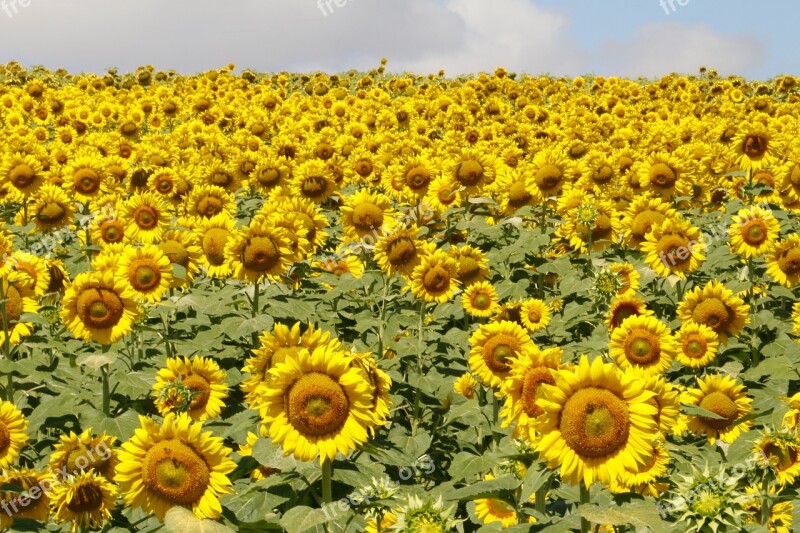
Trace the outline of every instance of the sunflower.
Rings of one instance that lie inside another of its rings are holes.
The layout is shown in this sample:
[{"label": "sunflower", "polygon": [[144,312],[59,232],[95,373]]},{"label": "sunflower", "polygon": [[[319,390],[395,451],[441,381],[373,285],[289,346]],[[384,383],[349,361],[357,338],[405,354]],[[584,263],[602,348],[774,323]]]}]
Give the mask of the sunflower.
[{"label": "sunflower", "polygon": [[217,278],[226,278],[231,272],[230,263],[226,261],[225,250],[235,231],[235,221],[226,215],[218,215],[209,219],[202,219],[195,231],[198,236],[203,254],[201,258],[201,265],[206,269],[208,277]]},{"label": "sunflower", "polygon": [[430,498],[423,499],[415,495],[411,495],[396,512],[397,521],[392,531],[422,533],[449,533],[457,530],[456,525],[461,522],[452,518],[456,505],[445,508],[441,496],[434,500]]},{"label": "sunflower", "polygon": [[352,195],[344,198],[344,204],[340,208],[340,222],[347,238],[354,241],[363,241],[369,236],[369,244],[375,243],[380,237],[389,233],[397,223],[388,197],[379,193],[373,193],[366,189],[362,189]]},{"label": "sunflower", "polygon": [[793,485],[795,481],[800,475],[800,443],[794,430],[771,431],[767,429],[755,443],[752,450],[753,454],[761,468],[770,468],[780,486]]},{"label": "sunflower", "polygon": [[329,168],[322,162],[318,160],[309,160],[296,167],[294,175],[290,182],[290,187],[294,196],[304,198],[312,201],[317,204],[322,204],[337,191],[338,186]]},{"label": "sunflower", "polygon": [[550,321],[551,315],[550,309],[546,302],[542,300],[533,298],[523,301],[520,314],[522,322],[529,332],[534,333],[547,327]]},{"label": "sunflower", "polygon": [[[252,457],[253,449],[259,438],[257,434],[248,431],[246,441],[246,443],[239,446],[238,453],[241,457]],[[267,478],[275,474],[280,473],[280,470],[261,465],[258,465],[250,474],[251,479],[256,481]],[[262,433],[266,430],[261,425],[261,431]]]},{"label": "sunflower", "polygon": [[69,225],[71,223],[75,213],[74,203],[62,188],[51,184],[44,184],[36,193],[32,199],[32,204],[29,208],[30,214],[36,226],[36,230],[43,233],[51,232]]},{"label": "sunflower", "polygon": [[311,200],[303,198],[295,197],[279,203],[276,208],[276,213],[282,217],[299,221],[306,230],[305,238],[310,243],[312,253],[324,245],[328,236],[324,230],[329,226],[328,220],[325,216],[320,208]]},{"label": "sunflower", "polygon": [[651,199],[644,197],[638,197],[627,209],[621,223],[623,230],[623,240],[630,247],[638,249],[645,240],[647,235],[654,226],[659,226],[668,219],[678,219],[678,212],[667,203],[657,198]]},{"label": "sunflower", "polygon": [[369,429],[374,434],[375,427],[384,426],[389,418],[392,401],[389,396],[389,391],[392,385],[392,381],[388,374],[379,368],[374,358],[370,352],[361,352],[351,351],[352,361],[351,365],[359,370],[362,377],[369,383],[373,400],[372,405],[373,412],[376,420],[375,425]]},{"label": "sunflower", "polygon": [[113,436],[108,435],[104,432],[98,435],[93,435],[92,428],[88,428],[79,435],[71,431],[67,434],[62,434],[49,460],[49,468],[61,478],[86,472],[93,471],[109,480],[113,479],[117,462],[118,462],[117,452],[113,447],[117,439]]},{"label": "sunflower", "polygon": [[703,324],[699,324],[692,322],[686,322],[681,327],[676,339],[679,347],[676,358],[679,363],[692,368],[702,368],[712,363],[716,357],[719,346],[718,336],[714,330]]},{"label": "sunflower", "polygon": [[255,283],[266,277],[273,280],[278,280],[287,273],[292,256],[291,243],[286,230],[276,225],[272,218],[259,218],[252,221],[250,225],[235,232],[227,242],[224,250],[226,261],[230,265],[231,273],[238,278]]},{"label": "sunflower", "polygon": [[667,476],[670,462],[670,455],[665,445],[661,442],[655,441],[653,445],[651,451],[645,455],[647,461],[643,464],[637,464],[633,469],[626,465],[624,469],[618,485],[612,484],[612,492],[634,492],[647,496],[658,498],[666,491],[669,485],[658,480]]},{"label": "sunflower", "polygon": [[[482,524],[488,524],[499,521],[501,528],[507,528],[512,527],[518,523],[518,519],[515,507],[511,504],[503,500],[496,498],[482,498],[474,500],[475,510],[475,514]],[[493,476],[487,475],[486,479],[493,479]]]},{"label": "sunflower", "polygon": [[[91,242],[100,244],[102,246],[113,244],[124,244],[130,241],[129,237],[126,233],[126,225],[123,220],[116,217],[101,216],[97,216],[92,218],[88,231]],[[85,234],[81,232],[80,236],[84,245],[87,246],[92,243],[87,242],[87,238]]]},{"label": "sunflower", "polygon": [[507,321],[500,321],[482,325],[478,329],[470,338],[469,366],[472,373],[485,385],[499,388],[510,374],[514,360],[527,353],[537,350],[526,330],[516,323]]},{"label": "sunflower", "polygon": [[[49,472],[27,469],[13,469],[9,468],[0,472],[0,487],[15,486],[22,489],[22,493],[14,491],[4,491],[0,488],[0,507],[3,511],[0,515],[0,530],[11,528],[15,519],[27,519],[45,523],[49,520],[49,506],[50,502],[49,493],[45,488],[54,486]],[[32,496],[38,493],[38,497]]]},{"label": "sunflower", "polygon": [[678,387],[667,380],[664,376],[659,374],[653,375],[648,375],[646,371],[638,368],[634,368],[629,371],[632,377],[636,377],[642,380],[644,384],[644,389],[652,392],[656,395],[647,402],[656,407],[657,411],[655,417],[659,430],[664,434],[669,434],[675,426],[679,417],[681,416],[679,399],[680,391]]},{"label": "sunflower", "polygon": [[105,478],[94,472],[90,471],[66,478],[56,485],[50,496],[50,502],[55,523],[71,522],[71,532],[85,531],[91,528],[100,528],[111,518],[111,514],[116,508],[117,487]]},{"label": "sunflower", "polygon": [[731,145],[733,152],[738,159],[739,167],[745,170],[754,171],[771,166],[776,161],[780,146],[780,139],[778,135],[770,131],[766,125],[758,121],[758,117],[752,117],[737,133],[733,139]]},{"label": "sunflower", "polygon": [[130,236],[132,241],[150,244],[158,241],[172,220],[169,210],[169,206],[157,193],[147,192],[132,195],[123,204],[125,218],[129,220],[126,229],[126,234]]},{"label": "sunflower", "polygon": [[26,430],[28,425],[27,421],[13,403],[0,400],[0,470],[10,467],[16,460],[19,456],[21,449],[25,446],[29,439]]},{"label": "sunflower", "polygon": [[608,270],[616,274],[619,280],[619,287],[616,294],[619,297],[624,297],[630,295],[635,295],[636,291],[640,288],[640,274],[631,263],[614,263],[606,267]]},{"label": "sunflower", "polygon": [[736,424],[738,420],[752,412],[752,399],[746,396],[745,386],[729,376],[717,374],[697,378],[698,388],[691,388],[685,392],[681,401],[685,404],[697,406],[717,416],[691,416],[688,423],[688,429],[696,435],[705,435],[711,445],[718,439],[730,444],[742,433],[749,431],[753,424],[752,419]]},{"label": "sunflower", "polygon": [[381,237],[376,243],[374,257],[382,271],[388,276],[392,276],[397,273],[405,277],[409,277],[413,271],[421,262],[423,257],[429,253],[435,248],[435,244],[420,240],[420,229],[415,226],[399,227],[392,232]]},{"label": "sunflower", "polygon": [[136,296],[125,280],[115,279],[113,271],[87,272],[78,275],[66,291],[62,303],[60,315],[65,325],[73,335],[86,341],[92,340],[101,344],[113,344],[129,333],[139,316],[140,311],[136,302]]},{"label": "sunflower", "polygon": [[705,248],[704,239],[698,228],[692,226],[690,222],[682,219],[666,219],[659,225],[654,225],[645,237],[645,241],[640,246],[643,253],[647,254],[644,260],[647,265],[658,274],[663,277],[674,275],[685,279],[687,273],[695,272],[705,259],[704,252]]},{"label": "sunflower", "polygon": [[[331,256],[318,260],[312,261],[312,268],[314,268],[328,272],[340,278],[346,274],[351,274],[354,278],[359,279],[363,276],[365,269],[363,261],[354,253],[348,248],[340,248]],[[331,285],[327,283],[323,285],[329,290],[334,289]]]},{"label": "sunflower", "polygon": [[780,232],[780,226],[777,220],[771,212],[760,207],[753,207],[746,209],[742,209],[732,218],[733,223],[729,229],[730,241],[732,247],[736,253],[748,259],[764,255],[772,250]]},{"label": "sunflower", "polygon": [[458,263],[458,279],[464,287],[468,287],[473,284],[484,280],[488,277],[489,273],[488,259],[482,251],[469,245],[465,245],[457,248],[450,248],[449,252],[451,256],[457,259]]},{"label": "sunflower", "polygon": [[33,296],[38,298],[45,294],[50,283],[50,273],[46,261],[42,258],[34,254],[18,250],[13,253],[9,260],[10,270],[13,272],[18,272],[22,274],[17,281],[21,290],[29,291]]},{"label": "sunflower", "polygon": [[147,513],[154,513],[162,522],[167,511],[177,505],[188,507],[200,518],[217,519],[222,511],[218,497],[232,491],[232,485],[228,475],[237,467],[230,457],[231,450],[223,445],[222,439],[202,430],[202,422],[193,422],[187,413],[176,414],[168,413],[161,425],[143,416],[139,416],[141,427],[132,438],[123,444],[120,452],[115,479],[124,495],[125,504],[132,507],[140,507]]},{"label": "sunflower", "polygon": [[448,176],[439,176],[430,182],[426,195],[424,196],[423,203],[428,205],[432,209],[439,213],[444,213],[447,209],[463,205],[464,199],[464,195],[461,187],[459,183],[454,183]]},{"label": "sunflower", "polygon": [[555,384],[554,372],[559,368],[563,352],[558,348],[541,351],[535,347],[525,351],[512,361],[510,365],[511,369],[497,396],[506,399],[500,415],[503,420],[501,427],[507,427],[516,422],[515,434],[534,442],[533,421],[544,412],[536,403],[537,399],[541,397],[541,385],[546,383],[551,385]]},{"label": "sunflower", "polygon": [[233,217],[236,213],[236,203],[233,194],[221,187],[213,185],[201,185],[191,190],[185,201],[185,210],[187,215],[198,218],[207,219],[220,215]]},{"label": "sunflower", "polygon": [[259,338],[260,346],[252,351],[255,356],[248,358],[241,372],[252,375],[242,381],[241,388],[245,396],[245,400],[251,408],[257,409],[258,400],[260,391],[271,379],[270,369],[276,365],[284,362],[288,359],[296,358],[302,349],[306,349],[312,352],[319,347],[329,345],[337,349],[342,349],[339,341],[328,332],[310,327],[301,334],[299,321],[289,327],[280,323],[276,323],[272,331],[263,332]]},{"label": "sunflower", "polygon": [[676,354],[677,345],[667,326],[654,317],[650,316],[631,316],[623,321],[621,325],[612,331],[609,349],[611,358],[624,370],[632,367],[643,370],[647,375],[662,374],[668,370]]},{"label": "sunflower", "polygon": [[[409,200],[418,201],[428,195],[429,188],[433,180],[440,177],[441,169],[440,162],[427,153],[416,156],[406,156],[398,159],[387,168],[383,175],[384,190],[394,198],[399,199],[404,198]],[[452,182],[449,176],[444,176],[445,180],[457,189],[458,185]],[[446,194],[445,199],[450,196]]]},{"label": "sunflower", "polygon": [[[761,527],[770,532],[779,533],[789,533],[793,532],[794,503],[790,501],[776,501],[769,508],[769,515],[766,522],[766,528],[764,528],[762,517],[764,496],[764,488],[757,486],[745,486],[746,501],[742,506],[746,513],[743,517],[742,523],[750,525],[756,528]],[[766,497],[772,500],[779,499],[779,492],[770,486],[766,491]]]},{"label": "sunflower", "polygon": [[481,281],[466,288],[463,292],[461,302],[465,311],[472,316],[482,318],[489,317],[496,313],[499,306],[499,299],[496,290],[493,285],[485,281]]},{"label": "sunflower", "polygon": [[560,194],[566,182],[574,164],[569,162],[564,153],[557,149],[552,148],[539,151],[532,159],[526,182],[526,187],[533,196],[553,197]]},{"label": "sunflower", "polygon": [[460,282],[456,277],[458,273],[458,262],[446,252],[438,249],[431,253],[423,256],[419,265],[414,268],[409,281],[410,290],[418,298],[426,302],[444,303],[453,298],[455,291],[460,287]]},{"label": "sunflower", "polygon": [[726,344],[729,336],[736,337],[742,329],[749,321],[749,307],[729,289],[714,279],[701,288],[697,287],[685,295],[684,300],[680,303],[677,311],[679,319],[683,322],[692,321],[698,324],[706,325],[716,332],[722,344]]},{"label": "sunflower", "polygon": [[291,177],[292,168],[290,160],[284,158],[267,155],[258,157],[246,183],[249,188],[258,190],[263,193],[267,193],[275,187],[287,185]]},{"label": "sunflower", "polygon": [[478,383],[470,372],[467,372],[458,377],[454,384],[454,390],[466,399],[471,399],[475,397],[475,392],[478,386]]},{"label": "sunflower", "polygon": [[194,420],[202,421],[219,416],[225,405],[224,401],[228,395],[228,388],[225,382],[225,373],[213,359],[195,356],[190,362],[188,357],[168,358],[164,367],[158,371],[152,393],[156,407],[161,415],[165,416],[171,412],[176,413],[185,412]]},{"label": "sunflower", "polygon": [[76,158],[64,169],[63,174],[65,178],[65,185],[70,194],[76,200],[83,203],[90,202],[107,191],[109,178],[106,166],[99,157],[92,155],[82,155]]},{"label": "sunflower", "polygon": [[22,338],[31,335],[33,322],[27,321],[22,321],[24,315],[38,312],[40,308],[35,295],[30,288],[30,277],[20,271],[12,271],[2,277],[2,295],[4,302],[0,307],[4,311],[8,334],[8,339],[6,337],[6,328],[1,328],[3,324],[0,320],[0,348],[4,345],[7,339],[12,345],[18,345],[22,342]]},{"label": "sunflower", "polygon": [[464,150],[446,166],[443,173],[451,182],[460,184],[463,189],[465,195],[470,196],[480,195],[484,189],[494,184],[500,163],[496,156],[492,155],[488,151],[482,151],[468,149]]},{"label": "sunflower", "polygon": [[[197,237],[193,232],[180,230],[169,230],[162,235],[158,247],[168,259],[172,265],[172,271],[171,288],[185,288],[189,287],[200,270],[199,266],[202,259],[203,253]],[[182,269],[176,269],[177,264]]]},{"label": "sunflower", "polygon": [[657,196],[664,201],[680,196],[691,196],[691,171],[677,155],[664,152],[657,152],[650,155],[642,163],[638,172],[639,182],[642,187],[648,188]]},{"label": "sunflower", "polygon": [[790,288],[800,284],[800,235],[796,234],[790,234],[787,238],[776,243],[773,250],[769,253],[766,259],[767,265],[767,272],[772,279],[785,287]]},{"label": "sunflower", "polygon": [[300,350],[295,357],[288,358],[270,369],[271,380],[267,382],[260,399],[260,412],[263,422],[269,426],[269,435],[273,442],[281,445],[285,454],[292,454],[300,461],[312,461],[319,454],[321,464],[326,461],[333,461],[338,451],[345,455],[367,441],[370,429],[379,422],[373,411],[373,398],[370,384],[362,375],[357,367],[351,366],[352,360],[335,345],[319,346],[312,352],[306,349]]},{"label": "sunflower", "polygon": [[124,252],[119,259],[116,273],[117,277],[126,280],[140,300],[150,303],[158,303],[169,288],[172,281],[172,266],[169,259],[157,246],[151,244],[138,247],[126,246]]},{"label": "sunflower", "polygon": [[45,182],[43,165],[37,158],[31,155],[18,153],[7,155],[2,161],[0,165],[0,183],[10,186],[9,191],[11,198],[15,201],[24,201],[38,191]]},{"label": "sunflower", "polygon": [[542,384],[543,397],[535,402],[545,412],[536,419],[534,427],[542,435],[535,449],[546,460],[549,468],[561,467],[561,480],[574,485],[582,483],[588,488],[596,480],[608,485],[624,476],[627,469],[636,470],[647,464],[648,456],[652,451],[651,440],[657,436],[658,427],[654,417],[657,410],[649,401],[655,394],[644,389],[642,381],[633,378],[611,363],[604,363],[599,356],[590,363],[587,356],[582,356],[578,364],[570,369],[559,370],[555,374],[555,385]]}]

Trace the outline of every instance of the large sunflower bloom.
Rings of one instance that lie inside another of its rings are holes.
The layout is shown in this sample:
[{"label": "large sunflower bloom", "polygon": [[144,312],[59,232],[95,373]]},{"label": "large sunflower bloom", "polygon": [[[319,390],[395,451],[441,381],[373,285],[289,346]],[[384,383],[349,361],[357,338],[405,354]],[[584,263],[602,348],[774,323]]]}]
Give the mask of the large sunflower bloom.
[{"label": "large sunflower bloom", "polygon": [[701,368],[713,362],[716,356],[719,345],[718,335],[709,327],[703,324],[698,324],[690,321],[683,324],[677,335],[677,341],[679,348],[677,352],[676,359],[682,364],[691,368]]},{"label": "large sunflower bloom", "polygon": [[729,289],[714,279],[703,287],[696,287],[684,296],[684,301],[680,303],[677,311],[679,319],[683,322],[690,321],[708,326],[719,335],[721,343],[726,344],[729,336],[736,337],[749,320],[748,315],[750,308]]},{"label": "large sunflower bloom", "polygon": [[225,382],[225,373],[213,359],[195,356],[191,361],[187,358],[168,358],[164,367],[158,371],[152,393],[157,408],[162,416],[183,410],[194,420],[201,421],[219,416],[225,405],[224,401],[228,394]]},{"label": "large sunflower bloom", "polygon": [[[3,510],[0,514],[0,531],[11,527],[15,519],[28,519],[46,523],[49,518],[49,494],[42,487],[52,486],[51,478],[52,474],[48,472],[28,469],[4,469],[0,474],[0,487],[7,486],[15,486],[22,489],[22,493],[15,491],[5,491],[0,488],[0,506]],[[24,501],[21,493],[32,494],[31,488],[37,490],[39,494],[39,498],[26,497]]]},{"label": "large sunflower bloom", "polygon": [[66,326],[75,337],[88,341],[92,340],[101,344],[113,344],[130,332],[134,323],[138,318],[140,311],[136,302],[134,293],[125,280],[115,278],[113,272],[106,271],[102,272],[86,272],[78,275],[65,292],[60,315]]},{"label": "large sunflower bloom", "polygon": [[260,400],[260,413],[264,422],[269,428],[269,435],[273,442],[281,445],[285,454],[292,454],[300,461],[312,461],[318,454],[321,462],[334,460],[337,451],[345,455],[367,441],[370,429],[378,422],[373,411],[373,399],[370,384],[362,375],[357,367],[351,366],[351,358],[335,346],[321,346],[312,352],[305,349],[299,351],[296,357],[289,358],[270,369],[272,379],[267,383]]},{"label": "large sunflower bloom", "polygon": [[733,223],[729,229],[731,246],[736,253],[748,259],[765,255],[773,248],[780,232],[780,226],[777,220],[771,212],[760,207],[754,207],[740,210],[737,215],[732,217]]},{"label": "large sunflower bloom", "polygon": [[657,436],[658,426],[655,420],[657,409],[649,401],[655,394],[644,389],[642,381],[634,379],[621,371],[611,363],[604,363],[599,356],[590,364],[587,356],[583,356],[574,368],[555,372],[556,385],[542,385],[543,398],[536,401],[545,412],[536,419],[535,427],[542,435],[536,447],[542,458],[546,460],[550,469],[560,466],[562,480],[574,485],[582,483],[588,488],[596,480],[608,485],[619,480],[629,471],[637,471],[646,464],[652,449],[652,440]]},{"label": "large sunflower bloom", "polygon": [[785,240],[779,241],[771,252],[767,257],[767,272],[772,279],[785,287],[790,288],[800,284],[800,235],[796,234],[790,234]]},{"label": "large sunflower bloom", "polygon": [[561,358],[563,354],[561,350],[556,348],[543,351],[536,348],[525,351],[511,362],[511,370],[498,394],[506,399],[500,414],[503,420],[502,427],[507,427],[516,421],[515,434],[526,439],[531,437],[532,424],[533,420],[544,412],[536,403],[537,399],[541,397],[541,383],[555,384],[554,371],[559,368]]},{"label": "large sunflower bloom", "polygon": [[698,388],[689,389],[683,394],[682,403],[697,406],[714,413],[717,417],[691,416],[688,423],[688,429],[698,435],[705,435],[711,445],[718,439],[730,444],[743,432],[749,431],[753,424],[752,419],[735,425],[734,422],[752,412],[752,399],[746,396],[745,386],[729,376],[717,374],[697,379]]},{"label": "large sunflower bloom", "polygon": [[167,511],[177,505],[191,508],[199,518],[217,519],[222,511],[218,497],[232,491],[232,485],[228,476],[237,466],[230,458],[231,449],[223,446],[222,439],[202,430],[202,422],[193,422],[187,413],[175,414],[169,412],[160,425],[146,417],[140,416],[141,427],[132,438],[122,445],[115,480],[119,485],[126,505],[141,508],[147,513],[154,513],[162,522]]},{"label": "large sunflower bloom", "polygon": [[5,401],[0,401],[0,470],[11,466],[19,456],[21,450],[29,440],[26,430],[28,425],[27,421],[13,403]]},{"label": "large sunflower bloom", "polygon": [[668,370],[677,351],[677,345],[667,326],[654,317],[650,316],[633,316],[624,320],[620,327],[613,330],[609,347],[610,355],[623,370],[633,367],[643,370],[647,375],[662,374]]}]

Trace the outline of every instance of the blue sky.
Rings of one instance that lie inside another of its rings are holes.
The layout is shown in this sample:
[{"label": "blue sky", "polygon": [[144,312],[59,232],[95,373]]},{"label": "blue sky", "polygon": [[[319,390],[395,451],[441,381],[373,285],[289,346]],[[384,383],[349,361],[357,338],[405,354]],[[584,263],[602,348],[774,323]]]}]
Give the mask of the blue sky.
[{"label": "blue sky", "polygon": [[800,74],[800,55],[795,53],[795,24],[800,14],[800,1],[674,0],[675,10],[667,14],[657,0],[338,0],[327,8],[317,0],[0,0],[0,63],[12,60],[73,70],[102,72],[111,65],[126,71],[144,63],[189,73],[233,63],[264,71],[337,71],[375,67],[381,57],[388,57],[390,70],[429,73],[443,69],[449,74],[489,71],[500,65],[519,72],[571,75],[590,73],[609,75],[656,77],[673,71],[694,73],[701,64],[750,77],[766,78],[783,73]]}]

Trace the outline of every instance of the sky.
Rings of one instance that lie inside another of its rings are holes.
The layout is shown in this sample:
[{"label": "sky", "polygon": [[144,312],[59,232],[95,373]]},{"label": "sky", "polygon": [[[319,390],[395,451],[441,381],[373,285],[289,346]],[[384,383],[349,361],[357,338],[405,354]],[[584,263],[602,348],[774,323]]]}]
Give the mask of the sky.
[{"label": "sky", "polygon": [[69,0],[0,0],[0,63],[15,60],[29,66],[63,67],[75,72],[103,72],[111,66],[125,72],[147,64],[188,74],[233,63],[239,67],[269,72],[322,70],[329,73],[376,67],[383,56],[389,60],[389,71],[425,74],[444,70],[449,75],[492,71],[499,65],[516,72],[573,76],[591,74],[654,78],[671,72],[696,73],[701,64],[723,73],[765,79],[781,74],[800,74],[800,62],[795,36],[800,4],[795,0],[591,0]]}]

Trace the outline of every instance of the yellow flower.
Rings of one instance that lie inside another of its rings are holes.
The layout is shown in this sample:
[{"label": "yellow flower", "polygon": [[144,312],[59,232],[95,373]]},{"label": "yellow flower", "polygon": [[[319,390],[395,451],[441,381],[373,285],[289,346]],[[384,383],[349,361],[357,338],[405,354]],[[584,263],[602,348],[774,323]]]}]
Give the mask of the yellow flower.
[{"label": "yellow flower", "polygon": [[621,325],[612,332],[609,347],[610,355],[623,370],[633,367],[644,371],[646,375],[662,374],[668,370],[677,351],[677,345],[667,326],[652,316],[631,316],[623,321]]},{"label": "yellow flower", "polygon": [[231,266],[226,260],[225,249],[235,230],[235,221],[226,215],[218,215],[207,219],[202,219],[195,231],[198,235],[203,253],[201,257],[201,264],[206,270],[209,277],[216,278],[224,278],[230,274]]},{"label": "yellow flower", "polygon": [[684,301],[680,303],[677,311],[679,319],[683,322],[692,321],[699,324],[708,326],[718,334],[721,344],[726,344],[729,336],[736,337],[749,321],[748,315],[750,307],[723,285],[714,279],[703,287],[696,287],[684,296]]},{"label": "yellow flower", "polygon": [[[197,236],[190,231],[176,230],[169,230],[163,234],[158,246],[161,251],[168,259],[173,266],[170,288],[185,288],[189,287],[200,270],[200,264],[202,260],[203,252],[199,245]],[[183,268],[176,273],[175,264]]]},{"label": "yellow flower", "polygon": [[520,313],[522,322],[528,330],[532,333],[539,331],[547,327],[550,321],[550,308],[544,301],[537,299],[528,299],[523,302]]},{"label": "yellow flower", "polygon": [[472,316],[483,318],[489,317],[496,313],[499,306],[499,299],[496,290],[493,285],[485,281],[481,281],[470,286],[465,289],[461,299],[462,305],[465,311]]},{"label": "yellow flower", "polygon": [[677,337],[677,342],[679,347],[676,358],[682,364],[692,368],[701,368],[713,362],[716,356],[719,345],[718,335],[712,329],[705,325],[692,322],[687,322],[682,325]]},{"label": "yellow flower", "polygon": [[727,443],[732,443],[743,432],[749,431],[753,424],[752,420],[733,425],[735,421],[752,412],[751,399],[747,397],[744,385],[735,381],[733,377],[716,374],[697,379],[698,388],[687,389],[681,401],[686,405],[695,405],[713,413],[717,417],[691,416],[687,428],[696,435],[706,435],[710,444],[714,444],[718,438]]},{"label": "yellow flower", "polygon": [[729,233],[732,247],[736,253],[748,259],[764,255],[772,250],[780,232],[780,226],[777,220],[771,212],[760,207],[754,207],[747,209],[742,209],[732,218],[733,223],[729,229]]},{"label": "yellow flower", "polygon": [[[7,323],[8,339],[4,328],[0,328],[0,348],[4,345],[6,341],[13,345],[18,345],[22,342],[22,338],[31,335],[32,322],[21,321],[25,313],[37,313],[41,308],[36,302],[35,295],[30,287],[30,277],[25,273],[18,271],[12,271],[2,277],[2,292],[1,296],[5,301],[3,306],[5,313],[5,319]],[[0,327],[3,321],[0,318]]]},{"label": "yellow flower", "polygon": [[217,519],[222,512],[219,497],[232,491],[232,485],[228,475],[237,467],[230,457],[231,450],[223,445],[222,439],[202,430],[202,422],[193,422],[187,413],[176,414],[168,413],[160,425],[143,416],[139,416],[141,427],[134,436],[123,444],[120,452],[115,479],[124,495],[125,505],[140,508],[147,513],[155,514],[162,522],[167,511],[175,505],[190,507],[199,518]]},{"label": "yellow flower", "polygon": [[116,451],[113,447],[117,439],[113,436],[108,435],[104,432],[96,436],[92,434],[92,428],[88,428],[79,435],[71,431],[67,434],[62,434],[49,460],[49,468],[61,478],[85,472],[93,471],[109,480],[113,480],[118,459]]},{"label": "yellow flower", "polygon": [[541,385],[546,383],[551,385],[555,384],[554,371],[559,368],[562,355],[561,349],[557,348],[541,351],[536,347],[521,354],[511,362],[511,371],[503,383],[497,397],[505,398],[505,402],[500,414],[503,420],[501,427],[507,427],[516,422],[515,435],[533,442],[533,421],[544,412],[536,403],[537,399],[541,398]]},{"label": "yellow flower", "polygon": [[415,226],[399,227],[392,232],[381,237],[376,243],[374,257],[382,271],[388,276],[392,276],[397,273],[408,278],[423,259],[423,257],[435,249],[435,244],[420,240],[419,236],[420,230]]},{"label": "yellow flower", "polygon": [[125,218],[129,220],[126,229],[126,233],[134,242],[151,243],[157,242],[172,220],[168,205],[157,193],[147,192],[133,195],[124,202],[123,206]]},{"label": "yellow flower", "polygon": [[225,373],[213,359],[195,356],[191,361],[187,358],[168,358],[164,367],[158,371],[152,393],[157,408],[163,417],[170,413],[186,412],[192,419],[201,421],[219,416],[225,405],[224,400],[229,396],[225,382]]},{"label": "yellow flower", "polygon": [[475,397],[475,393],[478,383],[472,375],[471,373],[467,372],[458,377],[454,384],[454,390],[467,399],[472,399]]},{"label": "yellow flower", "polygon": [[90,471],[66,478],[56,485],[50,496],[50,502],[53,512],[53,517],[56,523],[70,522],[72,533],[91,528],[100,528],[109,520],[116,507],[117,488],[105,478],[94,472]]},{"label": "yellow flower", "polygon": [[328,345],[317,348],[312,352],[302,348],[295,357],[289,357],[269,370],[271,377],[262,391],[259,400],[259,411],[263,421],[269,428],[269,435],[273,442],[281,445],[285,454],[292,454],[300,461],[312,461],[319,454],[321,464],[326,460],[331,461],[335,458],[337,451],[345,455],[367,441],[370,429],[378,423],[373,410],[373,399],[369,383],[360,373],[358,368],[351,366],[351,358],[335,346]]},{"label": "yellow flower", "polygon": [[364,241],[370,244],[377,242],[380,237],[389,233],[397,223],[389,198],[382,194],[371,192],[367,189],[361,189],[353,195],[344,198],[344,204],[340,208],[340,222],[347,238],[353,241]]},{"label": "yellow flower", "polygon": [[560,467],[562,480],[573,485],[583,483],[587,488],[596,480],[608,486],[626,474],[626,469],[636,470],[647,464],[652,448],[648,441],[656,437],[658,428],[655,418],[657,410],[649,401],[655,394],[644,389],[642,382],[624,373],[611,363],[604,363],[599,356],[590,364],[585,355],[574,368],[561,370],[555,373],[555,385],[542,384],[543,397],[536,402],[545,412],[536,419],[535,428],[542,435],[535,448],[551,468]]},{"label": "yellow flower", "polygon": [[[49,509],[50,497],[47,488],[52,486],[52,478],[49,472],[28,469],[24,468],[19,470],[8,468],[0,472],[0,487],[9,485],[21,488],[23,493],[0,490],[0,506],[3,510],[0,514],[0,531],[11,527],[14,519],[28,519],[47,523],[49,516]],[[25,500],[21,498],[27,496]]]},{"label": "yellow flower", "polygon": [[261,218],[255,220],[247,227],[236,231],[226,243],[224,253],[232,274],[242,280],[247,280],[254,284],[265,277],[276,281],[288,272],[292,256],[291,243],[286,230],[277,226],[271,218]]},{"label": "yellow flower", "polygon": [[113,272],[106,271],[102,272],[88,272],[79,274],[65,292],[60,315],[66,327],[75,337],[88,341],[92,340],[101,344],[113,344],[129,333],[134,323],[138,319],[140,311],[135,300],[135,294],[125,280],[115,279]]},{"label": "yellow flower", "polygon": [[26,432],[28,423],[22,414],[13,403],[6,401],[0,401],[0,470],[10,467],[18,458],[21,450],[26,444],[29,438]]},{"label": "yellow flower", "polygon": [[123,253],[119,259],[117,265],[116,275],[127,282],[140,300],[151,303],[158,303],[169,288],[172,281],[172,266],[167,256],[156,245],[145,245],[141,247],[126,246]]},{"label": "yellow flower", "polygon": [[790,235],[784,240],[778,241],[773,250],[767,255],[767,272],[773,280],[787,288],[791,288],[800,283],[800,235],[795,233]]},{"label": "yellow flower", "polygon": [[433,252],[422,257],[420,264],[414,268],[409,283],[410,289],[413,294],[425,302],[443,303],[453,298],[455,291],[460,287],[460,282],[456,277],[458,273],[458,264],[456,260],[445,252],[437,249]]},{"label": "yellow flower", "polygon": [[667,277],[675,275],[685,279],[687,273],[695,272],[706,258],[703,254],[705,247],[704,240],[698,228],[692,226],[688,221],[681,219],[666,219],[659,225],[652,226],[651,231],[646,234],[645,241],[641,245],[641,250],[646,254],[645,261],[649,267],[662,277]]},{"label": "yellow flower", "polygon": [[502,321],[483,325],[471,336],[470,341],[469,365],[471,371],[483,384],[493,387],[500,387],[508,377],[511,371],[514,360],[523,355],[537,350],[526,331],[518,324],[508,321]]}]

